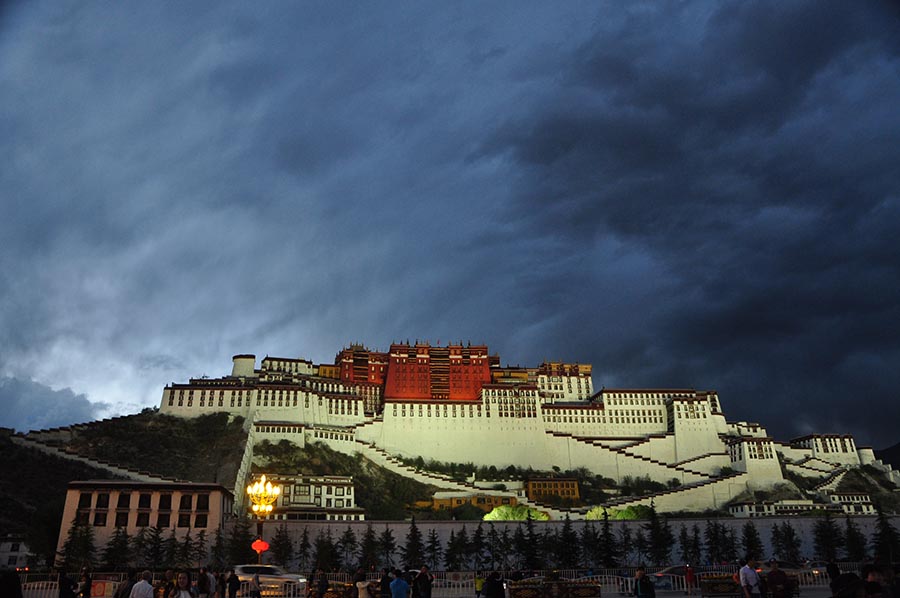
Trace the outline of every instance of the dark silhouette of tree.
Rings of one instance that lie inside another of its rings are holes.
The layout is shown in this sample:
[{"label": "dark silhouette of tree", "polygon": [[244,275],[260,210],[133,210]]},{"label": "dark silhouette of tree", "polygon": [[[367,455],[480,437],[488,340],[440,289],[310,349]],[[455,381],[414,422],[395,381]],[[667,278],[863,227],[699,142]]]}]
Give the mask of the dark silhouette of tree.
[{"label": "dark silhouette of tree", "polygon": [[443,554],[443,547],[437,532],[433,528],[429,530],[427,541],[424,550],[424,555],[425,561],[431,569],[436,569],[441,561]]},{"label": "dark silhouette of tree", "polygon": [[844,551],[846,560],[853,562],[860,562],[866,560],[866,537],[860,530],[856,523],[854,523],[848,514],[845,518],[844,543]]},{"label": "dark silhouette of tree", "polygon": [[[141,565],[145,568],[156,568],[160,567],[164,560],[163,531],[160,527],[150,527],[146,534],[145,548],[141,556]],[[234,562],[244,562],[242,561],[231,561]]]},{"label": "dark silhouette of tree", "polygon": [[526,549],[527,541],[523,526],[521,523],[516,528],[512,538],[512,546],[509,554],[515,569],[523,569],[525,566],[526,556],[522,551]]},{"label": "dark silhouette of tree", "polygon": [[461,568],[467,569],[471,569],[471,540],[470,542],[468,531],[464,524],[456,536],[456,542]]},{"label": "dark silhouette of tree", "polygon": [[356,536],[349,524],[338,540],[337,547],[340,555],[343,568],[350,571],[355,570],[359,564],[358,553],[358,545]]},{"label": "dark silhouette of tree", "polygon": [[226,565],[227,550],[225,537],[220,527],[218,528],[214,534],[213,543],[211,547],[209,556],[210,564],[215,570],[222,570]]},{"label": "dark silhouette of tree", "polygon": [[495,551],[498,555],[495,559],[496,563],[496,567],[491,567],[506,570],[511,569],[512,558],[514,554],[514,546],[512,534],[508,528],[504,528],[499,535],[499,548]]},{"label": "dark silhouette of tree", "polygon": [[206,562],[208,554],[206,531],[201,529],[198,533],[194,542],[193,561],[201,565],[207,564]]},{"label": "dark silhouette of tree", "polygon": [[378,567],[380,562],[380,550],[377,536],[371,524],[367,524],[365,532],[363,534],[360,544],[360,558],[359,556],[360,565],[367,569]]},{"label": "dark silhouette of tree", "polygon": [[634,549],[633,536],[629,527],[628,526],[624,526],[619,529],[618,540],[618,544],[621,558],[624,563],[630,563],[631,555]]},{"label": "dark silhouette of tree", "polygon": [[294,557],[294,547],[286,524],[283,523],[277,527],[270,546],[272,559],[274,563],[282,567],[287,567]]},{"label": "dark silhouette of tree", "polygon": [[444,556],[444,565],[446,570],[452,571],[461,569],[461,556],[455,531],[451,530]]},{"label": "dark silhouette of tree", "polygon": [[602,566],[603,559],[606,547],[602,544],[600,534],[596,528],[593,520],[586,520],[581,528],[578,540],[581,557],[583,564],[588,567],[598,566]]},{"label": "dark silhouette of tree", "polygon": [[340,568],[341,561],[330,527],[323,530],[320,529],[313,543],[313,557],[317,568],[321,568],[326,571],[329,571]]},{"label": "dark silhouette of tree", "polygon": [[672,545],[674,542],[674,538],[670,528],[664,519],[659,517],[652,502],[651,502],[647,523],[642,526],[647,545],[646,550],[647,555],[654,564],[660,565],[668,562]]},{"label": "dark silhouette of tree", "polygon": [[400,551],[403,562],[406,569],[416,569],[421,567],[425,561],[424,557],[425,547],[421,532],[417,526],[414,518],[412,518],[407,533],[405,543]]},{"label": "dark silhouette of tree", "polygon": [[483,526],[481,522],[479,522],[472,536],[469,552],[470,556],[470,565],[473,570],[479,570],[483,569],[486,562],[486,556],[487,548]]},{"label": "dark silhouette of tree", "polygon": [[817,556],[822,559],[827,560],[836,560],[838,551],[843,545],[843,541],[840,530],[836,523],[829,513],[826,512],[824,516],[818,519],[814,525],[813,530],[814,549]]},{"label": "dark silhouette of tree", "polygon": [[497,531],[493,523],[488,522],[488,530],[486,534],[485,549],[485,559],[484,564],[492,570],[497,569],[497,564],[502,558],[500,555],[502,550],[500,534]]},{"label": "dark silhouette of tree", "polygon": [[239,517],[234,524],[228,537],[226,552],[228,556],[228,562],[232,564],[249,563],[255,562],[256,555],[251,546],[255,537],[251,530],[251,522],[246,517]]},{"label": "dark silhouette of tree", "polygon": [[642,528],[638,528],[635,533],[634,538],[634,547],[637,554],[638,562],[643,563],[646,559],[648,554],[649,544],[645,536]]},{"label": "dark silhouette of tree", "polygon": [[178,566],[179,554],[179,542],[175,535],[175,528],[169,528],[168,533],[164,535],[162,544],[163,554],[163,561],[165,565],[165,568],[174,568]]},{"label": "dark silhouette of tree", "polygon": [[577,569],[580,565],[580,558],[578,536],[574,529],[568,514],[566,515],[556,543],[555,557],[558,567],[566,569]]},{"label": "dark silhouette of tree", "polygon": [[884,513],[881,505],[876,505],[876,514],[875,531],[873,539],[872,548],[873,555],[880,561],[886,563],[891,563],[900,558],[900,538],[897,531],[892,525],[890,521]]},{"label": "dark silhouette of tree", "polygon": [[305,525],[296,546],[295,557],[297,560],[301,571],[309,570],[311,554],[311,545],[308,527]]},{"label": "dark silhouette of tree", "polygon": [[691,540],[686,527],[683,523],[680,527],[678,537],[679,537],[680,557],[683,563],[691,563],[690,554],[691,544]]},{"label": "dark silhouette of tree", "polygon": [[763,557],[763,545],[757,529],[755,525],[752,521],[748,521],[742,526],[741,544],[745,557],[753,557],[758,560]]},{"label": "dark silhouette of tree", "polygon": [[689,563],[694,564],[700,563],[702,559],[703,547],[703,542],[701,536],[701,531],[699,525],[695,523],[692,527],[691,540],[690,559]]},{"label": "dark silhouette of tree", "polygon": [[722,530],[719,523],[712,520],[708,520],[704,531],[707,560],[713,563],[719,563],[724,560],[722,547],[724,543],[722,535]]},{"label": "dark silhouette of tree", "polygon": [[386,525],[384,531],[380,534],[378,544],[383,566],[390,568],[393,567],[394,554],[397,547],[393,533]]},{"label": "dark silhouette of tree", "polygon": [[523,556],[524,564],[527,569],[538,570],[543,568],[543,563],[540,556],[538,538],[534,525],[533,519],[529,515],[526,519],[525,524],[525,545],[517,547],[518,552]]},{"label": "dark silhouette of tree", "polygon": [[785,556],[783,533],[780,524],[776,522],[772,527],[771,530],[770,542],[772,549],[774,555],[783,560],[787,560]]},{"label": "dark silhouette of tree", "polygon": [[784,560],[798,563],[801,559],[802,540],[797,533],[795,529],[788,520],[781,524],[781,534],[782,550],[778,555]]},{"label": "dark silhouette of tree", "polygon": [[176,538],[175,549],[175,565],[179,568],[186,569],[192,567],[195,553],[195,543],[192,537],[190,530],[188,530],[180,542]]},{"label": "dark silhouette of tree", "polygon": [[72,526],[68,529],[67,538],[63,545],[60,555],[66,569],[71,570],[75,570],[85,566],[92,567],[94,563],[96,549],[94,543],[94,532],[93,527],[86,523],[79,524],[74,520]]},{"label": "dark silhouette of tree", "polygon": [[607,568],[617,567],[622,553],[622,548],[620,544],[612,530],[608,511],[604,511],[602,524],[600,534],[600,541],[603,549],[600,555],[599,564]]},{"label": "dark silhouette of tree", "polygon": [[116,527],[107,544],[103,551],[102,562],[105,569],[112,571],[125,571],[130,567],[132,558],[131,551],[131,540],[125,528],[121,527]]}]

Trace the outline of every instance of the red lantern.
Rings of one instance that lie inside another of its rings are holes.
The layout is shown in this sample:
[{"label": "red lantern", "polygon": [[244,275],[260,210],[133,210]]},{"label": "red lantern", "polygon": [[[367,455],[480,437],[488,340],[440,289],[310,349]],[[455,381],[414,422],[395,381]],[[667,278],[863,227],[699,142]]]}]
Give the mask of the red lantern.
[{"label": "red lantern", "polygon": [[251,545],[252,549],[260,555],[264,552],[268,550],[270,546],[269,543],[261,539],[256,539]]}]

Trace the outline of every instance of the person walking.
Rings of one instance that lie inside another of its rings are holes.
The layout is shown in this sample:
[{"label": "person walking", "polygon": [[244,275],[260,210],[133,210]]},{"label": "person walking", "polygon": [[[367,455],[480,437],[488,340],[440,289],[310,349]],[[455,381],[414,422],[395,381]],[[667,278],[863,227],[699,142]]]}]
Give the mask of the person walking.
[{"label": "person walking", "polygon": [[636,598],[655,598],[655,589],[654,585],[646,575],[645,567],[641,566],[636,570],[635,577],[635,582],[633,594]]},{"label": "person walking", "polygon": [[410,590],[410,586],[404,578],[402,572],[398,569],[394,569],[394,575],[395,579],[390,583],[391,594],[391,598],[408,598]]},{"label": "person walking", "polygon": [[238,577],[233,569],[229,570],[229,575],[227,579],[227,589],[229,598],[236,598],[238,591],[240,587],[241,583]]},{"label": "person walking", "polygon": [[136,583],[132,588],[129,595],[129,598],[153,598],[154,594],[152,583],[152,573],[148,570],[144,570],[141,574],[141,580]]},{"label": "person walking", "polygon": [[760,579],[755,568],[756,562],[753,557],[748,555],[746,563],[739,571],[739,579],[740,585],[743,591],[744,598],[761,598]]}]

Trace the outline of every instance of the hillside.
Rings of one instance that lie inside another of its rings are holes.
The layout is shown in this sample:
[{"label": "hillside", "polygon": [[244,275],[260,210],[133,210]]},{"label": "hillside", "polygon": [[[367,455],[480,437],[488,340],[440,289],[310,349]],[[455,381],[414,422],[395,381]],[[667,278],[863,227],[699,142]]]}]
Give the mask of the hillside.
[{"label": "hillside", "polygon": [[67,450],[92,459],[103,460],[133,469],[146,471],[161,476],[197,482],[213,482],[222,484],[230,489],[233,485],[246,440],[246,433],[242,428],[244,418],[237,417],[230,420],[227,413],[214,413],[192,418],[180,418],[161,414],[149,408],[138,414],[95,422],[71,428],[71,433],[57,440],[48,440],[49,444],[65,446]]},{"label": "hillside", "polygon": [[273,473],[294,474],[301,472],[314,475],[338,475],[353,476],[357,505],[365,509],[367,519],[390,520],[402,520],[408,516],[406,507],[418,500],[429,500],[436,488],[395,474],[358,455],[352,456],[334,451],[322,443],[309,443],[303,448],[286,441],[275,444],[264,441],[255,446],[253,470],[262,473]]},{"label": "hillside", "polygon": [[880,459],[885,463],[890,465],[895,469],[900,469],[900,442],[887,448],[875,451],[875,456]]},{"label": "hillside", "polygon": [[108,472],[65,459],[51,456],[39,451],[12,443],[8,430],[0,435],[0,469],[3,473],[0,479],[0,535],[7,533],[25,535],[27,545],[36,553],[52,554],[55,549],[67,487],[69,481],[83,479],[106,479],[112,477]]}]

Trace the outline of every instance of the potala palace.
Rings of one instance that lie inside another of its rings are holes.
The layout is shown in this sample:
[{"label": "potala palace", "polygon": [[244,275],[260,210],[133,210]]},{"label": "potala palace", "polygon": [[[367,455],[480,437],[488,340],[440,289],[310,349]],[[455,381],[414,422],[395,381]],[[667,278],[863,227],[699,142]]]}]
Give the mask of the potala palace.
[{"label": "potala palace", "polygon": [[[626,476],[649,478],[675,487],[651,496],[623,498],[613,502],[618,507],[653,502],[660,511],[719,509],[747,490],[767,489],[785,483],[784,470],[821,479],[816,488],[826,500],[848,468],[871,464],[898,483],[900,476],[875,458],[872,448],[857,446],[851,435],[813,434],[783,442],[771,438],[760,423],[728,421],[717,392],[687,389],[593,388],[590,365],[546,362],[534,368],[504,367],[485,345],[394,343],[387,352],[374,351],[357,344],[338,352],[334,364],[316,364],[304,359],[264,357],[258,366],[254,355],[234,355],[231,375],[218,378],[201,378],[165,386],[161,404],[162,413],[185,417],[220,411],[245,417],[250,434],[241,476],[249,473],[253,444],[265,439],[275,442],[286,439],[299,445],[317,440],[347,454],[361,453],[381,464],[397,464],[395,457],[422,457],[427,460],[505,467],[512,465],[540,470],[583,468],[619,482]],[[445,489],[460,490],[455,483],[446,479]],[[442,486],[434,475],[427,482]]]}]

